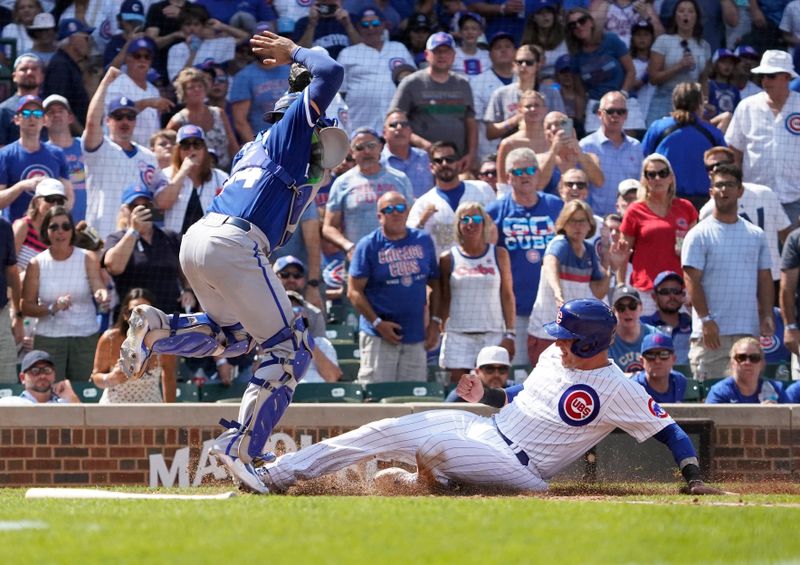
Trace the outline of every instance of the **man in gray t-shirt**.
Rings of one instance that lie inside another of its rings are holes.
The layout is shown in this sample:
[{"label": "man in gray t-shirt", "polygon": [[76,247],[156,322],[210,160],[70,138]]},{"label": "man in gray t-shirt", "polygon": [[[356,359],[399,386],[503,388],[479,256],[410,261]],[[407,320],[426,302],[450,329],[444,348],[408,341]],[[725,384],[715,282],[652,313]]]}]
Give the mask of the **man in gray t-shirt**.
[{"label": "man in gray t-shirt", "polygon": [[469,170],[476,164],[478,141],[478,133],[472,91],[467,79],[451,70],[455,55],[455,42],[448,33],[438,32],[428,37],[425,54],[428,67],[409,75],[399,84],[390,108],[402,110],[408,115],[413,133],[412,144],[427,151],[432,142],[448,140],[454,142],[457,146],[461,158],[461,170]]},{"label": "man in gray t-shirt", "polygon": [[743,193],[741,168],[732,164],[717,165],[711,174],[711,196],[716,204],[712,215],[703,220],[688,232],[681,249],[681,259],[692,309],[692,335],[689,358],[693,373],[704,378],[721,378],[727,374],[730,347],[742,336],[772,336],[774,332],[773,304],[774,289],[770,268],[770,253],[763,230],[738,216],[738,201]]},{"label": "man in gray t-shirt", "polygon": [[351,151],[357,165],[337,178],[331,187],[326,207],[322,234],[324,238],[343,250],[349,259],[356,243],[363,237],[379,228],[377,201],[385,193],[395,191],[403,195],[410,206],[413,202],[413,190],[409,180],[405,173],[381,164],[380,157],[385,142],[378,132],[371,128],[363,127],[355,130],[351,136]]}]

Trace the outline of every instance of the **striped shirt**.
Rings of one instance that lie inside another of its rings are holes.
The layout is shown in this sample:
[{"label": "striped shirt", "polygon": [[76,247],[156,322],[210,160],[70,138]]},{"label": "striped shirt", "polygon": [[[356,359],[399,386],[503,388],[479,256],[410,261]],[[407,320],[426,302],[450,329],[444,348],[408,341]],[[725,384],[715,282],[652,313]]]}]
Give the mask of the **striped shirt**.
[{"label": "striped shirt", "polygon": [[25,222],[28,228],[26,236],[20,249],[17,255],[17,264],[21,272],[24,271],[32,258],[48,248],[40,239],[39,233],[33,225],[31,220],[27,215],[20,219]]}]

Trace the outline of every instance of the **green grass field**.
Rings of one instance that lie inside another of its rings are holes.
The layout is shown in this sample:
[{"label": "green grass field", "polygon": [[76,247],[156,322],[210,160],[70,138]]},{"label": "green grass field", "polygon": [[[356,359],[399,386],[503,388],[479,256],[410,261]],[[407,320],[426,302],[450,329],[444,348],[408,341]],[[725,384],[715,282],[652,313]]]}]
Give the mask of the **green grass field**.
[{"label": "green grass field", "polygon": [[[0,489],[0,555],[4,564],[88,564],[137,563],[171,564],[232,563],[294,564],[541,563],[794,563],[800,562],[800,494],[753,494],[700,498],[676,494],[677,485],[640,485],[632,487],[600,487],[576,495],[573,487],[556,485],[548,496],[451,496],[393,497],[357,496],[242,496],[228,500],[181,501],[169,500],[25,500],[24,489]],[[8,524],[21,521],[38,523],[39,528],[10,530]],[[230,489],[207,488],[190,492],[219,493]],[[127,489],[134,492],[152,492],[145,489]]]}]

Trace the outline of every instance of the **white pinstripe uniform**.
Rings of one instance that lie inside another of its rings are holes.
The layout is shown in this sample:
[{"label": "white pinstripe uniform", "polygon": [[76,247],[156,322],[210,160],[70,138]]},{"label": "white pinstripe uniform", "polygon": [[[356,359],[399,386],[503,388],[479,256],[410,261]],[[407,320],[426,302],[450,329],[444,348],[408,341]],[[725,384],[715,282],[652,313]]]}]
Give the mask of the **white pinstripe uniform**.
[{"label": "white pinstripe uniform", "polygon": [[[600,369],[581,371],[562,368],[560,350],[554,345],[546,350],[518,396],[492,419],[457,410],[433,410],[394,419],[385,419],[283,456],[268,466],[269,481],[279,489],[287,488],[297,480],[312,478],[336,471],[364,459],[377,456],[414,463],[416,457],[438,480],[487,486],[498,486],[535,491],[545,490],[549,479],[619,427],[641,442],[673,423],[672,418],[636,383],[628,380],[613,362]],[[530,458],[526,467],[521,462],[521,458]]]}]

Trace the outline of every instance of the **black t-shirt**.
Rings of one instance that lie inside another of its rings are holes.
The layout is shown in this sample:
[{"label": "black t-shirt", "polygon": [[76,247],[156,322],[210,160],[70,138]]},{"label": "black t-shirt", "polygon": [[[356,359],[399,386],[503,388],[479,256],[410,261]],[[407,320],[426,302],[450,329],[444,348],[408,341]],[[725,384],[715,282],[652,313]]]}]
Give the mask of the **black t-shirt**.
[{"label": "black t-shirt", "polygon": [[[180,21],[178,17],[171,18],[164,15],[163,9],[169,5],[169,1],[160,1],[151,5],[147,12],[145,23],[145,29],[153,27],[158,28],[160,38],[181,30]],[[167,56],[170,47],[182,41],[183,40],[177,39],[159,49],[152,66],[159,74],[163,80],[168,82],[167,76]]]},{"label": "black t-shirt", "polygon": [[[155,306],[168,313],[176,311],[179,307],[180,288],[179,283],[179,265],[180,235],[174,232],[154,227],[152,244],[148,244],[145,240],[140,238],[135,245],[132,254],[124,271],[113,278],[120,301],[130,289],[140,287],[150,290],[156,297]],[[103,266],[105,263],[105,253],[119,242],[125,234],[124,229],[110,234],[106,240],[106,250],[103,256]]]}]

